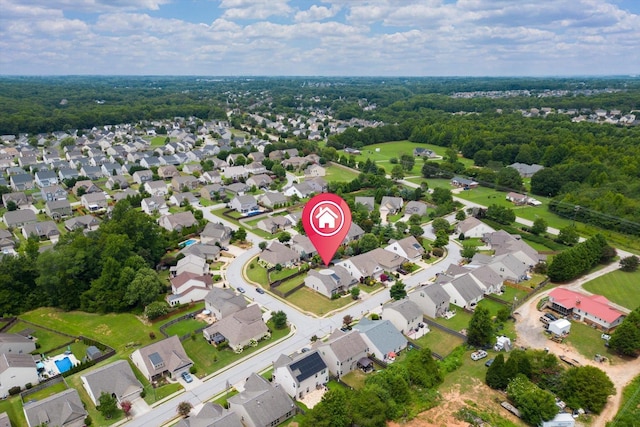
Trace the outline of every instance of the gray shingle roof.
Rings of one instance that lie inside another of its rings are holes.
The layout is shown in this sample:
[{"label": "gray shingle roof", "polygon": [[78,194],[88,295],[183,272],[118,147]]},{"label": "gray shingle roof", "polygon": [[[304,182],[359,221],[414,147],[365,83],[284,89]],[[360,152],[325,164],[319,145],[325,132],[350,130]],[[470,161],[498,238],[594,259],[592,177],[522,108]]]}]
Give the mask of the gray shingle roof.
[{"label": "gray shingle roof", "polygon": [[136,378],[132,369],[128,362],[124,360],[120,360],[91,371],[83,376],[92,392],[93,396],[97,399],[103,391],[109,394],[115,394],[118,400],[122,400],[125,397],[142,390],[143,386]]},{"label": "gray shingle roof", "polygon": [[407,343],[407,339],[397,330],[389,320],[382,320],[374,321],[365,317],[360,320],[360,322],[353,328],[366,336],[371,342],[383,355],[387,355],[390,353],[406,347]]},{"label": "gray shingle roof", "polygon": [[263,378],[253,372],[246,382],[244,391],[228,399],[232,410],[234,405],[242,406],[246,411],[253,425],[258,426],[269,426],[274,421],[278,419],[282,422],[286,414],[290,412],[295,413],[295,406],[292,400],[282,388],[278,385],[273,385]]},{"label": "gray shingle roof", "polygon": [[44,423],[51,426],[58,426],[62,427],[79,420],[84,420],[88,414],[84,408],[77,391],[74,389],[69,389],[59,393],[55,394],[45,399],[25,404],[23,408],[25,415],[30,426],[36,426]]}]

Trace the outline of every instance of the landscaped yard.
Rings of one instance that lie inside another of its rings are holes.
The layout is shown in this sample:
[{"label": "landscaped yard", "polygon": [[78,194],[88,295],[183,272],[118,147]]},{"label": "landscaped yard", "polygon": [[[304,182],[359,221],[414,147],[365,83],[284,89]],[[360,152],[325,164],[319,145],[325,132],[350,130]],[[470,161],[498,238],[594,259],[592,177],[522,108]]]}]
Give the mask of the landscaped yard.
[{"label": "landscaped yard", "polygon": [[65,382],[60,382],[39,390],[26,396],[27,401],[35,400],[36,401],[42,400],[54,394],[67,390],[68,388]]},{"label": "landscaped yard", "polygon": [[583,286],[587,291],[604,296],[614,303],[619,304],[631,310],[640,306],[640,270],[632,273],[617,270],[606,274],[584,284]]},{"label": "landscaped yard", "polygon": [[190,319],[185,319],[175,323],[166,328],[165,331],[169,336],[176,335],[179,337],[189,334],[198,329],[206,326],[206,322],[200,320]]},{"label": "landscaped yard", "polygon": [[301,309],[303,311],[307,311],[322,316],[333,310],[339,309],[353,302],[350,296],[348,296],[332,300],[320,294],[315,292],[307,287],[303,287],[287,297],[287,301]]},{"label": "landscaped yard", "polygon": [[435,327],[430,327],[430,332],[414,341],[419,346],[422,348],[428,348],[442,356],[446,356],[455,348],[464,342],[460,337],[450,334]]},{"label": "landscaped yard", "polygon": [[455,331],[459,332],[461,330],[467,328],[472,316],[471,314],[466,312],[460,308],[454,305],[450,305],[450,310],[456,310],[456,315],[449,319],[442,318],[440,317],[435,319],[436,322]]}]

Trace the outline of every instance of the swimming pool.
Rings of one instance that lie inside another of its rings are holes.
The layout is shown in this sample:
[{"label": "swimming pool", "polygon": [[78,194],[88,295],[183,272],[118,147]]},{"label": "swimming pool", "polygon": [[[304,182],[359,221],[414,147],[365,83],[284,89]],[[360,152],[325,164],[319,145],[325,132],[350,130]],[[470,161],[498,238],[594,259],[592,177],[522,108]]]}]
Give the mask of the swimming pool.
[{"label": "swimming pool", "polygon": [[182,248],[184,248],[194,244],[198,242],[198,240],[194,239],[189,239],[187,240],[182,242],[178,245]]},{"label": "swimming pool", "polygon": [[63,359],[55,360],[55,363],[58,369],[61,374],[65,372],[70,370],[73,366],[73,365],[69,357],[64,357]]}]

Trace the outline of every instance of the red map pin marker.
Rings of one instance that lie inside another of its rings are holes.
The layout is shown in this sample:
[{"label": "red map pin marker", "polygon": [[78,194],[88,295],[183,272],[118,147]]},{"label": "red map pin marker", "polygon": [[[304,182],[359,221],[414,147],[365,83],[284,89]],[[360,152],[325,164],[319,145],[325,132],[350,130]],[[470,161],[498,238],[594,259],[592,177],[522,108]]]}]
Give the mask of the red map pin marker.
[{"label": "red map pin marker", "polygon": [[350,209],[346,202],[340,197],[334,194],[326,193],[314,196],[305,206],[302,213],[302,220],[305,231],[310,240],[318,252],[325,265],[329,265],[337,249],[343,241],[351,226],[352,220]]}]

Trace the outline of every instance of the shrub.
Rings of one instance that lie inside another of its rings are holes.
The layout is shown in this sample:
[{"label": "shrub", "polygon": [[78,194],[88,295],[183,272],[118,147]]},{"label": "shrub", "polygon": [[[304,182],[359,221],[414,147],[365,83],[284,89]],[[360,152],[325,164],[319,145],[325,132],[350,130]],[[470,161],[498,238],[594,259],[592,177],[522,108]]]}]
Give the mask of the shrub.
[{"label": "shrub", "polygon": [[140,393],[140,397],[142,398],[146,397],[146,390],[143,389]]},{"label": "shrub", "polygon": [[192,365],[189,370],[190,374],[196,374],[197,372],[197,367],[194,365]]},{"label": "shrub", "polygon": [[163,301],[155,301],[145,307],[145,315],[149,320],[153,320],[159,317],[166,315],[169,311],[169,307],[167,303]]},{"label": "shrub", "polygon": [[433,248],[431,252],[432,252],[433,256],[438,257],[438,258],[443,256],[444,254],[444,250],[441,248],[435,247],[437,248]]},{"label": "shrub", "polygon": [[87,416],[84,421],[84,424],[88,427],[92,425],[92,418],[89,416]]},{"label": "shrub", "polygon": [[152,331],[150,332],[149,333],[149,338],[153,340],[157,337],[156,336],[154,332]]},{"label": "shrub", "polygon": [[380,316],[376,313],[372,313],[371,316],[371,320],[379,320],[380,318]]},{"label": "shrub", "polygon": [[12,396],[19,394],[21,390],[21,387],[17,386],[16,386],[9,388],[9,394]]},{"label": "shrub", "polygon": [[32,388],[33,387],[32,383],[28,382],[30,383],[26,383],[25,386],[25,388],[28,390]]}]

